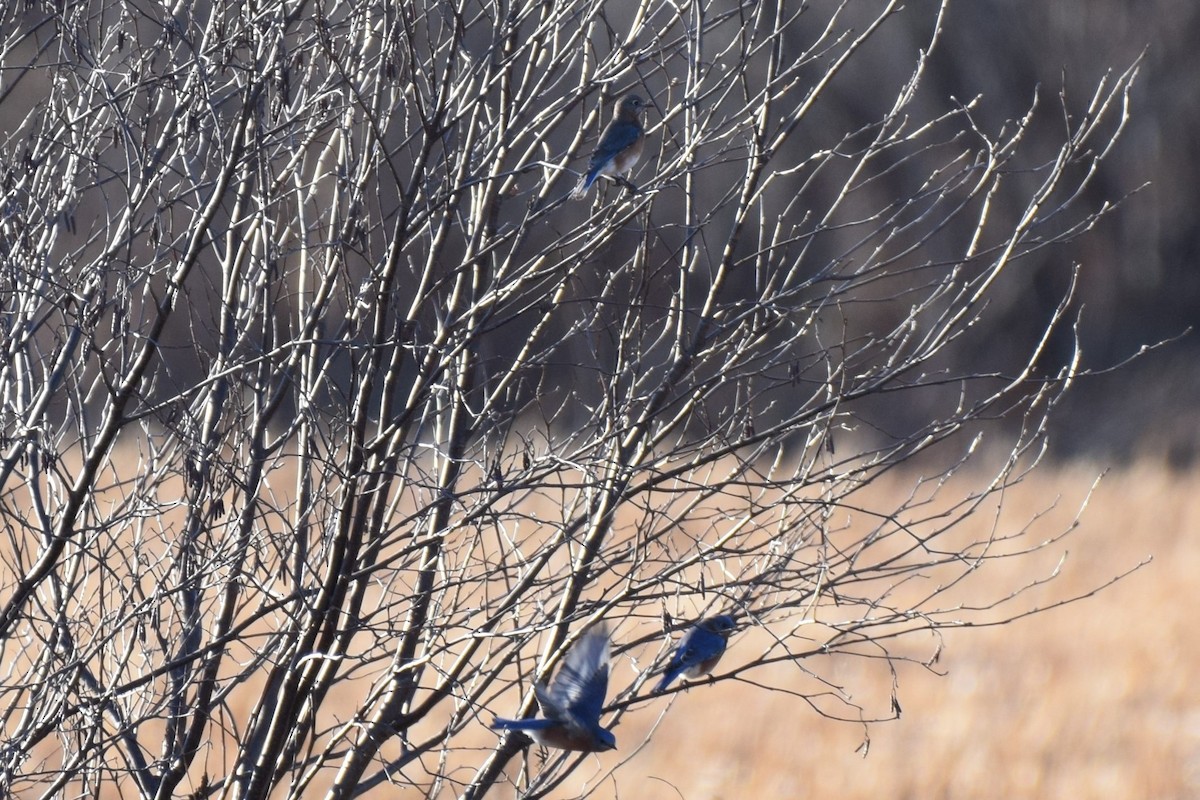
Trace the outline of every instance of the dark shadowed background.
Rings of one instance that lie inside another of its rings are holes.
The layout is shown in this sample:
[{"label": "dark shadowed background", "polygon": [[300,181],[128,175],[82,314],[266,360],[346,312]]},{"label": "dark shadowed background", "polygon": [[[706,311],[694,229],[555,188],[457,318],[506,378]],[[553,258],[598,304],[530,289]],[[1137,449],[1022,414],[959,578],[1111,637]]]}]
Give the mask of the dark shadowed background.
[{"label": "dark shadowed background", "polygon": [[[1096,369],[1121,362],[1145,345],[1178,336],[1200,322],[1200,279],[1196,264],[1200,233],[1196,220],[1197,198],[1200,56],[1195,45],[1200,35],[1200,12],[1195,4],[1170,0],[1095,0],[1085,3],[999,2],[988,0],[953,5],[937,69],[929,74],[941,83],[937,92],[965,98],[981,92],[992,101],[982,105],[985,114],[1006,106],[1016,114],[1028,99],[1029,87],[1038,84],[1044,102],[1054,103],[1061,86],[1077,97],[1109,69],[1119,71],[1145,53],[1123,142],[1090,191],[1107,199],[1139,188],[1116,215],[1078,242],[1072,252],[1017,271],[1025,280],[1010,282],[1007,308],[993,318],[997,328],[989,333],[1000,340],[1030,328],[1025,322],[1044,317],[1070,260],[1077,260],[1085,273],[1078,301],[1083,307],[1079,332],[1086,363]],[[1116,372],[1083,380],[1064,405],[1051,443],[1057,455],[1121,460],[1140,453],[1159,454],[1179,469],[1194,462],[1200,440],[1198,338],[1192,334]]]}]

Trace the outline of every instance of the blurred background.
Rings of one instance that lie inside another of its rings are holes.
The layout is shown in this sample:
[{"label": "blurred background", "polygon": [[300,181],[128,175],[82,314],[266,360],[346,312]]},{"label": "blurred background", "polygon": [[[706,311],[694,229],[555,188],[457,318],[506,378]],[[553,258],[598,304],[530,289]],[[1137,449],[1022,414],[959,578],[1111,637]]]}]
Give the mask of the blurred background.
[{"label": "blurred background", "polygon": [[[1019,271],[1026,279],[1007,283],[1007,307],[992,309],[993,335],[1002,340],[1043,318],[1063,281],[1070,261],[1082,267],[1080,339],[1086,364],[1096,370],[1120,363],[1145,345],[1180,336],[1200,321],[1200,278],[1195,261],[1200,248],[1199,206],[1200,138],[1195,134],[1200,117],[1200,56],[1195,45],[1200,35],[1200,6],[1180,0],[1091,0],[1085,3],[1039,2],[1035,0],[974,0],[951,5],[943,39],[929,77],[940,83],[933,95],[952,95],[962,100],[983,93],[982,116],[1019,116],[1037,85],[1043,103],[1055,105],[1064,86],[1077,105],[1107,71],[1121,72],[1144,54],[1122,143],[1089,190],[1099,199],[1111,199],[1136,190],[1117,213],[1065,251]],[[1051,444],[1056,457],[1084,456],[1105,463],[1124,462],[1140,454],[1163,459],[1174,469],[1193,465],[1200,439],[1200,339],[1191,335],[1138,359],[1121,370],[1081,381],[1059,414]],[[919,23],[915,16],[900,14],[900,25]],[[907,46],[898,34],[894,46]]]}]

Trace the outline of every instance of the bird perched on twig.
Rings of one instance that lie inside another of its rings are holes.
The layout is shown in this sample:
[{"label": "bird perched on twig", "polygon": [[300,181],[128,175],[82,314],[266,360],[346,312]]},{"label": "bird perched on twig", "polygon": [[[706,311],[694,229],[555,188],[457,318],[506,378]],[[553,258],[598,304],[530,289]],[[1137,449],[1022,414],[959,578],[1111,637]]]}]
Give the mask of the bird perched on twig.
[{"label": "bird perched on twig", "polygon": [[518,720],[497,718],[490,724],[493,729],[522,731],[540,745],[562,749],[587,752],[615,750],[616,741],[612,732],[602,727],[599,721],[607,691],[610,656],[609,633],[604,623],[599,623],[586,632],[570,649],[563,664],[549,687],[539,683],[535,687],[535,693],[544,718]]},{"label": "bird perched on twig", "polygon": [[728,638],[735,629],[735,623],[732,617],[726,614],[700,620],[685,634],[663,671],[663,677],[655,688],[654,693],[662,692],[673,681],[681,675],[692,679],[711,672],[716,666],[725,651]]},{"label": "bird perched on twig", "polygon": [[643,150],[645,133],[640,114],[646,103],[638,94],[627,94],[616,104],[613,118],[605,129],[589,162],[588,169],[569,196],[576,201],[582,199],[599,176],[609,177],[622,183],[631,188],[635,188],[624,177],[637,162]]}]

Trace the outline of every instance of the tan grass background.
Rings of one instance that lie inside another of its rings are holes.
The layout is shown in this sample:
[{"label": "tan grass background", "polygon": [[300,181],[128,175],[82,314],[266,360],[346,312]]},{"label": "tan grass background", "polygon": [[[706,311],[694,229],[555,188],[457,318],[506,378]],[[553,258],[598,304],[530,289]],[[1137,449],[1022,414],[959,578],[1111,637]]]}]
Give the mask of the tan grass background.
[{"label": "tan grass background", "polygon": [[[898,699],[904,711],[899,721],[864,725],[825,719],[800,697],[764,690],[763,685],[812,693],[814,683],[793,664],[776,664],[715,685],[697,685],[672,697],[638,701],[616,728],[619,751],[587,757],[576,774],[549,797],[574,798],[585,785],[603,800],[731,800],[735,798],[1200,798],[1200,691],[1196,684],[1200,655],[1200,590],[1200,473],[1173,472],[1158,463],[1144,462],[1109,473],[1092,495],[1075,533],[1031,559],[993,563],[969,589],[989,598],[1050,572],[1066,551],[1060,577],[1028,595],[1022,608],[1086,592],[1152,555],[1153,563],[1089,599],[1001,626],[947,632],[936,675],[914,664],[900,664]],[[982,513],[963,524],[1016,531],[1041,515],[1032,528],[1050,538],[1070,526],[1101,469],[1097,466],[1040,469],[1006,494],[1000,517]],[[884,664],[837,655],[810,667],[846,688],[868,713],[888,716],[892,679]],[[467,781],[497,740],[482,723],[455,737],[455,777]],[[896,473],[871,485],[871,506],[887,507],[889,495],[901,498],[909,493],[915,476]],[[723,670],[753,659],[764,633],[750,629],[734,636]],[[609,698],[637,678],[636,648],[615,657]],[[926,660],[937,644],[924,633],[890,649]],[[369,797],[425,796],[425,787],[378,786]],[[205,765],[219,773],[230,742],[213,742]],[[343,685],[334,692],[354,705],[366,685]],[[506,785],[488,796],[507,799],[518,794]],[[319,798],[327,782],[319,778],[310,789]],[[528,764],[536,768],[540,754],[531,751]],[[623,621],[618,636],[638,623]],[[980,477],[965,475],[963,488]]]},{"label": "tan grass background", "polygon": [[[1154,562],[1092,598],[1003,626],[949,632],[938,667],[944,678],[914,666],[900,671],[901,720],[870,725],[868,755],[856,752],[865,737],[862,725],[825,720],[800,700],[736,681],[694,687],[673,701],[657,700],[627,717],[616,733],[623,750],[595,757],[579,771],[580,778],[600,781],[596,797],[677,800],[797,797],[824,798],[1200,798],[1200,602],[1196,576],[1200,571],[1200,475],[1175,473],[1150,462],[1107,474],[1084,510],[1081,529],[1053,553],[1069,552],[1060,577],[1038,593],[1038,604],[1090,589],[1151,554]],[[1048,533],[1068,524],[1100,471],[1096,466],[1043,469],[1007,496],[1001,525],[1017,524],[1059,500],[1043,522]],[[834,671],[868,708],[878,708],[891,692],[888,673],[848,658]],[[785,665],[750,677],[786,687],[790,672]],[[1029,565],[1015,562],[991,573],[997,581],[1012,580]],[[657,722],[660,726],[649,745],[635,753],[624,750]],[[629,681],[633,665],[616,661],[613,682]],[[492,792],[496,798],[514,796],[512,787]],[[622,758],[626,761],[607,779],[601,777]],[[570,797],[575,791],[564,788],[551,796]],[[737,638],[728,659],[737,659]]]}]

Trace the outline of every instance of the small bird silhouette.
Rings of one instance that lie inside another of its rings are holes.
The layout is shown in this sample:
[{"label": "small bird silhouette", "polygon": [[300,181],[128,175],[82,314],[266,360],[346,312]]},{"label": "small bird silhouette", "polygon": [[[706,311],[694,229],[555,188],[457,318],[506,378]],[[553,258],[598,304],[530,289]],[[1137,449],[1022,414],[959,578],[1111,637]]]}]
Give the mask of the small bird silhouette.
[{"label": "small bird silhouette", "polygon": [[682,674],[691,679],[710,672],[715,668],[725,651],[728,638],[735,629],[735,623],[732,617],[725,614],[700,620],[683,637],[663,671],[663,677],[655,688],[654,693],[662,692],[673,681]]},{"label": "small bird silhouette", "polygon": [[646,104],[638,94],[628,94],[616,104],[613,118],[605,129],[589,162],[587,171],[571,193],[570,197],[575,200],[582,200],[598,176],[604,175],[629,184],[624,178],[637,162],[643,150],[645,133],[639,114]]},{"label": "small bird silhouette", "polygon": [[599,723],[607,690],[610,656],[609,634],[605,623],[599,623],[586,632],[570,649],[563,664],[549,687],[539,683],[534,688],[544,718],[515,720],[496,717],[490,727],[494,729],[522,731],[540,745],[567,750],[592,752],[616,749],[616,737]]}]

